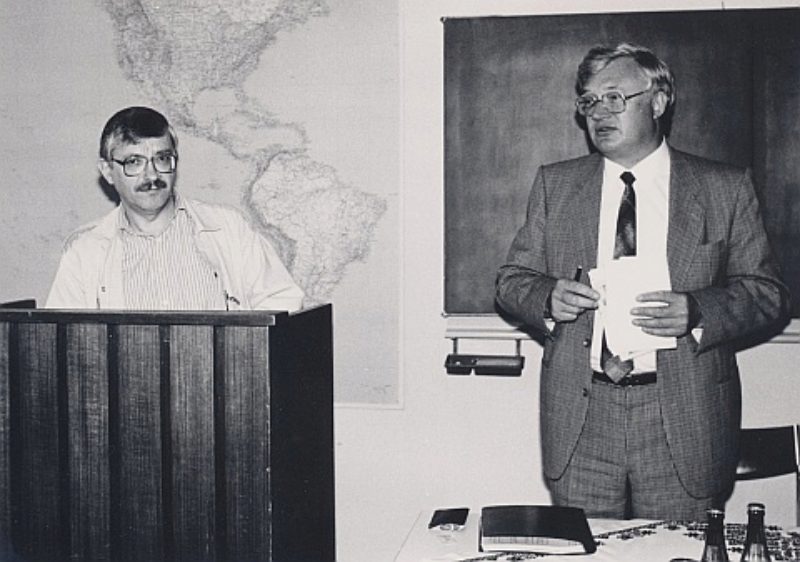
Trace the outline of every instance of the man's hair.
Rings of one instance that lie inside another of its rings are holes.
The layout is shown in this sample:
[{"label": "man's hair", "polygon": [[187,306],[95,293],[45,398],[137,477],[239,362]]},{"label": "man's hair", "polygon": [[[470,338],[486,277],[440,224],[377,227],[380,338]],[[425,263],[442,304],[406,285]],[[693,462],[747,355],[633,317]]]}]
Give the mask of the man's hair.
[{"label": "man's hair", "polygon": [[114,114],[107,122],[101,134],[99,152],[101,158],[107,160],[111,158],[111,151],[114,145],[120,143],[130,144],[139,142],[141,139],[161,137],[165,135],[169,135],[174,148],[177,149],[177,136],[165,117],[160,113],[148,107],[133,106],[121,110]]},{"label": "man's hair", "polygon": [[676,92],[674,76],[666,63],[660,59],[648,48],[630,43],[621,43],[614,47],[598,46],[590,49],[578,67],[576,86],[577,95],[582,95],[585,91],[587,82],[614,60],[621,58],[630,58],[638,65],[649,80],[651,87],[666,94],[668,100],[666,109],[661,118],[662,130],[668,133],[676,99]]}]

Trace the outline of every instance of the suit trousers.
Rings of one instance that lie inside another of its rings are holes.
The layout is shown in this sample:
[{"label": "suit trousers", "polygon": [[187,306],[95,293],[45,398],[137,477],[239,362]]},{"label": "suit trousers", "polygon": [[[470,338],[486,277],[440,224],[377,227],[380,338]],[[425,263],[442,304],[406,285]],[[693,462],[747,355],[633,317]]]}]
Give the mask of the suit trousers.
[{"label": "suit trousers", "polygon": [[724,498],[694,498],[686,491],[681,483],[673,463],[663,427],[657,384],[623,387],[603,382],[593,381],[587,418],[575,450],[565,473],[558,479],[548,481],[555,505],[582,507],[588,517],[624,519],[629,518],[666,519],[705,521],[707,508],[724,506]]}]

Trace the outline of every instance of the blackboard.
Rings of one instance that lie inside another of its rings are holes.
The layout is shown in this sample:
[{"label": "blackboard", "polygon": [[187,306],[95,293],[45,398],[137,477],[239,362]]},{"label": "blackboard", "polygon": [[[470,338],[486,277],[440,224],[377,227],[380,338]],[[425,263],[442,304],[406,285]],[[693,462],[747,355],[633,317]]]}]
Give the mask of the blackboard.
[{"label": "blackboard", "polygon": [[494,313],[494,285],[497,269],[504,261],[511,240],[523,221],[530,188],[539,165],[587,154],[591,149],[573,111],[575,74],[579,62],[591,46],[627,41],[647,46],[668,63],[676,77],[678,101],[669,142],[677,148],[706,157],[752,168],[767,230],[793,298],[793,317],[800,317],[800,30],[800,9],[767,9],[751,10],[461,18],[443,19],[445,75],[445,281],[444,312],[449,315]]}]

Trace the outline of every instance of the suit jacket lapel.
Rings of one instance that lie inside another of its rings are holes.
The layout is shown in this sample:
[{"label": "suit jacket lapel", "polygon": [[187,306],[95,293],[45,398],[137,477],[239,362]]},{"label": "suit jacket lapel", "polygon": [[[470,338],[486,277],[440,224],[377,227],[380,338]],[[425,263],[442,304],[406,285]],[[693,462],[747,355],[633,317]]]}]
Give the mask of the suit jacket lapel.
[{"label": "suit jacket lapel", "polygon": [[583,245],[578,249],[585,272],[597,266],[597,254],[599,219],[603,176],[603,158],[596,154],[597,157],[589,160],[590,164],[585,168],[585,172],[579,180],[574,202],[577,208],[576,227],[582,231],[579,237]]},{"label": "suit jacket lapel", "polygon": [[680,288],[693,261],[694,252],[704,240],[705,209],[697,195],[705,187],[694,172],[690,164],[680,152],[670,149],[671,161],[669,204],[669,222],[667,250],[672,289]]}]

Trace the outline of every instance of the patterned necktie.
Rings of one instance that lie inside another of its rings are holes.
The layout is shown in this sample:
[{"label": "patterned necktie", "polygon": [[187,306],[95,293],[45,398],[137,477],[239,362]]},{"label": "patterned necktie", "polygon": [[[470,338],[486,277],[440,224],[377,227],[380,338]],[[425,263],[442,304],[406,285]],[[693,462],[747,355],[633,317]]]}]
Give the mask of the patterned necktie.
[{"label": "patterned necktie", "polygon": [[[617,222],[614,252],[614,259],[624,256],[636,256],[636,197],[633,185],[635,178],[631,172],[625,170],[620,177],[626,186],[621,199]],[[603,370],[615,383],[630,373],[633,369],[633,360],[623,361],[609,350],[604,331],[602,339],[602,346],[601,363]]]},{"label": "patterned necktie", "polygon": [[614,259],[624,256],[636,256],[636,197],[633,185],[635,178],[631,172],[625,170],[620,177],[625,185],[624,192],[620,204],[617,222],[616,235],[614,254]]}]

